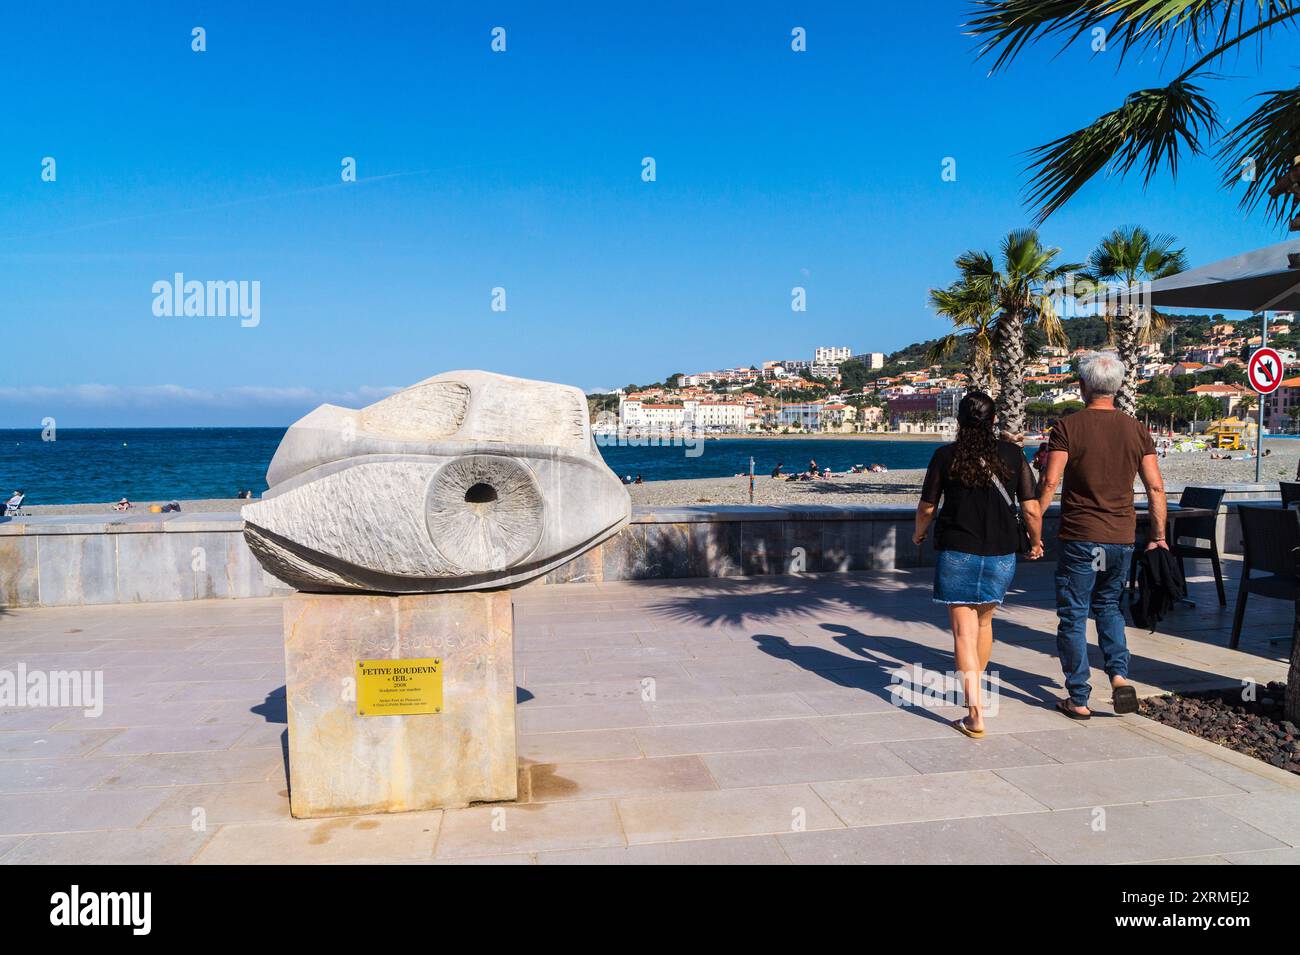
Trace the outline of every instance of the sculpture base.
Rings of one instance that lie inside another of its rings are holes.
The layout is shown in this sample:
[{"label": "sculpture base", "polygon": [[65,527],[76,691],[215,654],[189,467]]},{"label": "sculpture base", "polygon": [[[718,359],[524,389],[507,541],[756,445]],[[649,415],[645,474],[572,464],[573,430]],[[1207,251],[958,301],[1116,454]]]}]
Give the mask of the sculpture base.
[{"label": "sculpture base", "polygon": [[284,622],[291,814],[298,818],[458,807],[475,802],[514,800],[517,792],[513,611],[508,591],[397,596],[295,594],[284,601]]}]

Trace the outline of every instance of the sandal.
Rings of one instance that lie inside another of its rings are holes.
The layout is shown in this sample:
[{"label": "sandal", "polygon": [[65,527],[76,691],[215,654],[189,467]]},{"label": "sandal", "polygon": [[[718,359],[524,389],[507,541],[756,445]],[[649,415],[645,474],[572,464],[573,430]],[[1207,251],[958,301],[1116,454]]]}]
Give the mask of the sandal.
[{"label": "sandal", "polygon": [[1112,700],[1114,712],[1118,715],[1124,715],[1138,712],[1138,698],[1135,688],[1131,685],[1126,684],[1118,687],[1114,687],[1112,693]]},{"label": "sandal", "polygon": [[986,734],[984,730],[975,730],[969,727],[966,722],[967,717],[965,717],[952,721],[951,726],[969,738],[978,740],[984,738]]},{"label": "sandal", "polygon": [[1064,715],[1073,720],[1080,721],[1086,721],[1091,718],[1091,714],[1081,714],[1070,708],[1068,701],[1062,700],[1055,703],[1055,708]]}]

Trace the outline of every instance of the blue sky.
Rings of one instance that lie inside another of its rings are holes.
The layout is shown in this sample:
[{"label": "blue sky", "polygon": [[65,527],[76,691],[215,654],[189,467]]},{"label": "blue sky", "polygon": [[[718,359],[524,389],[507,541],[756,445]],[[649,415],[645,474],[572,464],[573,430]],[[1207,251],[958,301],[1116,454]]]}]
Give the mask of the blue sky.
[{"label": "blue sky", "polygon": [[[822,343],[885,352],[945,330],[925,306],[926,289],[952,279],[952,258],[967,247],[995,247],[1001,234],[1029,220],[1021,201],[1023,150],[1073,129],[1158,79],[1157,63],[1131,62],[1116,74],[1117,53],[1040,48],[992,79],[961,32],[966,4],[773,3],[616,5],[603,4],[314,3],[45,4],[8,9],[0,47],[5,142],[0,154],[0,313],[7,341],[0,379],[0,426],[78,426],[286,424],[323,399],[354,405],[443,370],[472,367],[599,388],[763,359],[807,355]],[[1209,161],[1197,161],[1173,184],[1095,183],[1043,227],[1044,238],[1078,259],[1113,226],[1134,222],[1179,235],[1194,265],[1285,237],[1259,216],[1243,219]],[[180,271],[187,279],[260,281],[260,324],[243,328],[237,318],[155,316],[152,285]],[[1296,82],[1277,58],[1261,77],[1252,58],[1229,67],[1242,80],[1215,84],[1226,121],[1242,116],[1250,93]],[[359,182],[340,182],[341,159],[355,156]],[[807,288],[807,312],[790,311],[793,286]],[[807,29],[807,53],[789,49],[794,26]],[[490,51],[492,27],[505,27],[507,52]],[[642,157],[655,157],[657,182],[641,181]],[[207,52],[191,51],[193,27],[206,29]],[[492,288],[506,289],[506,312],[491,310]],[[956,159],[957,181],[941,180],[943,158]],[[57,161],[55,182],[40,180],[45,156]]]}]

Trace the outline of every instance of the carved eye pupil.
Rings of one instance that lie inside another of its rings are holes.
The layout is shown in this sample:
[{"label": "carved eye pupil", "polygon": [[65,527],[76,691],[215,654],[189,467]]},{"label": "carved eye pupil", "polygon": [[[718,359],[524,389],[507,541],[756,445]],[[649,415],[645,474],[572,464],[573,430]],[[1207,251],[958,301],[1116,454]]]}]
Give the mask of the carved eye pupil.
[{"label": "carved eye pupil", "polygon": [[488,504],[498,500],[498,494],[495,488],[488,484],[480,482],[473,485],[466,490],[464,499],[468,504]]},{"label": "carved eye pupil", "polygon": [[500,455],[469,455],[451,460],[436,473],[430,482],[426,496],[426,526],[432,543],[444,560],[467,573],[497,572],[525,559],[538,546],[545,522],[545,505],[540,488],[531,470],[522,462]]}]

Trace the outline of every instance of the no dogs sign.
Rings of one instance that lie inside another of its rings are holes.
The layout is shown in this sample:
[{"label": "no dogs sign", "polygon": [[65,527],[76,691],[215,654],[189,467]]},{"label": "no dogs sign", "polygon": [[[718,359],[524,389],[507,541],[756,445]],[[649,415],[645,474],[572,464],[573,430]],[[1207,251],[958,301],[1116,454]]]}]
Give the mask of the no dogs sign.
[{"label": "no dogs sign", "polygon": [[1278,352],[1268,347],[1263,347],[1252,353],[1249,359],[1247,371],[1249,382],[1253,389],[1261,394],[1270,394],[1278,388],[1282,380],[1283,362]]}]

